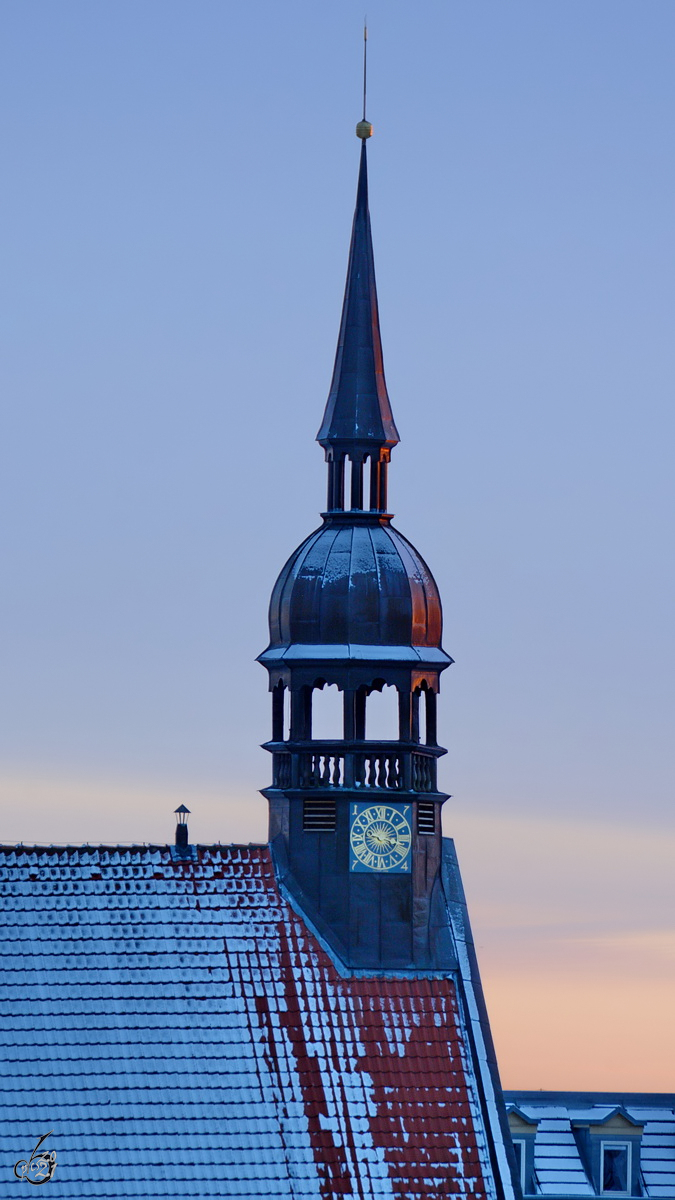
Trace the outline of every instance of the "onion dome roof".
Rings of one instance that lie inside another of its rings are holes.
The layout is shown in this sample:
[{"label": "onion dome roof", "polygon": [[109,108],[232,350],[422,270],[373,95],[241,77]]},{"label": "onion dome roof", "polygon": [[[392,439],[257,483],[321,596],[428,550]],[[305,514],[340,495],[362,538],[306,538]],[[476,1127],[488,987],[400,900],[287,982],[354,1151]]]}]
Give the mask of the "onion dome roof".
[{"label": "onion dome roof", "polygon": [[452,661],[441,649],[442,611],[438,588],[428,567],[413,546],[391,525],[377,522],[327,522],[302,543],[285,565],[275,585],[270,604],[270,647],[260,658],[265,664],[280,658],[375,658],[431,662],[446,665]]}]

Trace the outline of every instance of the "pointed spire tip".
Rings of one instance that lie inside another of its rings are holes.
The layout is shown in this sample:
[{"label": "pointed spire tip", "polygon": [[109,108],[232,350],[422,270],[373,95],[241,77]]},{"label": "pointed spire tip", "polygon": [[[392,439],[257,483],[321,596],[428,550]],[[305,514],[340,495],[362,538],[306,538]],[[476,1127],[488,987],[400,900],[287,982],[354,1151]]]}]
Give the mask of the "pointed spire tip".
[{"label": "pointed spire tip", "polygon": [[366,137],[362,141],[356,201],[339,338],[329,396],[317,439],[326,451],[337,445],[340,453],[346,453],[349,447],[363,453],[390,450],[399,440],[386,387],[383,365],[368,198]]}]

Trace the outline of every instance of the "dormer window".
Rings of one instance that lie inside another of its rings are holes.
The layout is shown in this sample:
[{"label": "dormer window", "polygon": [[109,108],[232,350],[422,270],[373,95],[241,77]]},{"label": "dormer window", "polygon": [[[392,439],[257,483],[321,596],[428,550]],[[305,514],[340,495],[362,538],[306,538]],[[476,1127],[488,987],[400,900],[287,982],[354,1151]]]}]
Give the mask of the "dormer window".
[{"label": "dormer window", "polygon": [[525,1194],[526,1164],[526,1139],[512,1138],[512,1142],[515,1153],[521,1187],[521,1189]]},{"label": "dormer window", "polygon": [[600,1170],[601,1188],[602,1194],[621,1195],[630,1195],[631,1167],[631,1146],[629,1142],[608,1141],[602,1140],[601,1145]]},{"label": "dormer window", "polygon": [[515,1105],[508,1105],[508,1122],[516,1161],[518,1177],[523,1195],[533,1195],[537,1190],[535,1181],[534,1160],[535,1141],[538,1121]]},{"label": "dormer window", "polygon": [[606,1113],[602,1120],[593,1120],[591,1114],[573,1114],[571,1123],[580,1156],[588,1177],[598,1196],[636,1197],[641,1195],[640,1172],[640,1151],[643,1123],[637,1120],[621,1105]]}]

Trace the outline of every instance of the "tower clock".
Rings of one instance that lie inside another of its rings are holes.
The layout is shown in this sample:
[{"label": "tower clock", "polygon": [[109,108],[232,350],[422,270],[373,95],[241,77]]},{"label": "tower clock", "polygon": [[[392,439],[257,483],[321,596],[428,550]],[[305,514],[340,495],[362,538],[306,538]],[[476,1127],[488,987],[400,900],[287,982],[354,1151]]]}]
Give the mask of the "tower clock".
[{"label": "tower clock", "polygon": [[368,872],[409,873],[411,868],[410,858],[412,834],[409,818],[412,805],[396,803],[385,804],[355,803],[350,806],[350,870],[356,872]]}]

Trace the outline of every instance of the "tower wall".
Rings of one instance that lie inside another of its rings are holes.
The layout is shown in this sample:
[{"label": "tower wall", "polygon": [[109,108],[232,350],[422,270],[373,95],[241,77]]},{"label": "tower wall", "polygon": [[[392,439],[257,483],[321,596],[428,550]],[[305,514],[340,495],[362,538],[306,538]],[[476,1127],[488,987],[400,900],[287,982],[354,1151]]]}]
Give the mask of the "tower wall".
[{"label": "tower wall", "polygon": [[[450,938],[442,936],[445,923],[440,884],[442,841],[440,826],[440,801],[436,833],[418,833],[419,798],[398,794],[395,801],[381,794],[364,798],[364,791],[344,791],[335,800],[335,830],[306,831],[303,818],[308,797],[301,792],[289,793],[266,788],[270,809],[270,836],[280,879],[301,909],[347,967],[378,970],[407,969],[441,970],[455,967],[456,961]],[[352,870],[354,858],[350,848],[350,823],[356,805],[387,809],[392,802],[410,810],[412,834],[409,871],[398,873]]]}]

